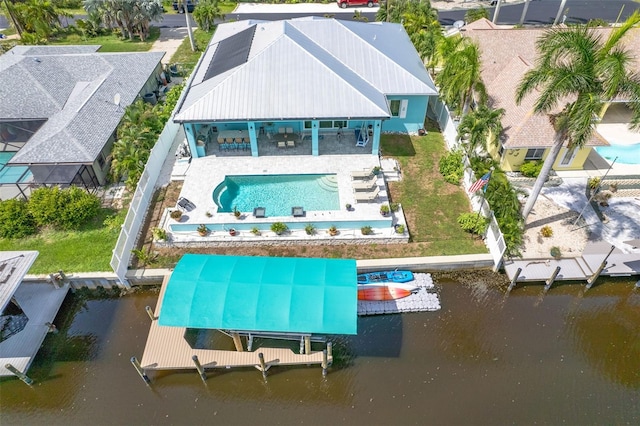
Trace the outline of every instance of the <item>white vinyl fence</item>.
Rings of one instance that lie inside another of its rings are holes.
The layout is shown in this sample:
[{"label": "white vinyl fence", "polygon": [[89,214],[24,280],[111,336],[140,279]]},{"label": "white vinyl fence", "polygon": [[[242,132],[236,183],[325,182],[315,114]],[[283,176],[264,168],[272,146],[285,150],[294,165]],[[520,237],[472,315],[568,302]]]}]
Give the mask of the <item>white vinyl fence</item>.
[{"label": "white vinyl fence", "polygon": [[166,124],[150,154],[144,170],[136,188],[117,242],[112,257],[110,264],[122,285],[129,288],[126,278],[126,274],[131,257],[131,251],[134,247],[144,221],[156,183],[163,165],[179,129],[180,125],[173,122],[172,117]]}]

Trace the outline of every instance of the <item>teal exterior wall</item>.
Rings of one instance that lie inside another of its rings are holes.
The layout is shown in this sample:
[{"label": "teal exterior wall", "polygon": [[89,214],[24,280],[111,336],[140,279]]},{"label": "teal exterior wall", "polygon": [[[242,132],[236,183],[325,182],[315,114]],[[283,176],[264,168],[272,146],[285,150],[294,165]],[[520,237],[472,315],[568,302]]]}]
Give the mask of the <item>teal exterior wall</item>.
[{"label": "teal exterior wall", "polygon": [[407,100],[406,111],[406,115],[403,117],[392,117],[384,121],[382,127],[382,132],[402,132],[417,133],[418,129],[423,128],[424,122],[426,115],[429,96],[425,95],[402,95],[396,96],[388,95],[387,97],[388,101],[397,100]]}]

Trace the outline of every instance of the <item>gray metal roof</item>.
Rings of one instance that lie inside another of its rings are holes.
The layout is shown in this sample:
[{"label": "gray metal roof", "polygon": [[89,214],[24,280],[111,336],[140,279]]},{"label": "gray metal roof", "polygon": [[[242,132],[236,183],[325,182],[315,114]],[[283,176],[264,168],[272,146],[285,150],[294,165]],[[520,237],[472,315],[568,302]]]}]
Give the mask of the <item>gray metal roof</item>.
[{"label": "gray metal roof", "polygon": [[[0,100],[0,120],[48,119],[45,123],[11,160],[11,164],[62,163],[90,163],[94,161],[116,128],[124,113],[124,108],[133,102],[158,65],[164,53],[95,53],[97,46],[40,46],[32,47],[18,46],[0,57]],[[120,94],[120,108],[113,103],[115,94]]]},{"label": "gray metal roof", "polygon": [[[401,25],[388,23],[367,23],[310,17],[283,21],[243,21],[219,25],[195,72],[193,80],[184,101],[175,117],[176,121],[268,120],[318,118],[386,118],[390,116],[386,95],[436,95],[437,91],[419,56]],[[243,38],[249,49],[248,58],[230,69],[220,66],[223,71],[213,77],[207,72],[221,56],[217,52],[227,39],[250,28],[255,28],[253,39]]]}]

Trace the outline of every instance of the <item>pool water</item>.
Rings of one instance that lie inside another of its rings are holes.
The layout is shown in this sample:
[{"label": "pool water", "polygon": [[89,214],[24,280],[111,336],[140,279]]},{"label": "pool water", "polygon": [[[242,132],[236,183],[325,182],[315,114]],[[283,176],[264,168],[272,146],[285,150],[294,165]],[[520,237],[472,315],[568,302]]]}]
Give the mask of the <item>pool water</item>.
[{"label": "pool water", "polygon": [[640,164],[640,141],[639,143],[628,145],[614,145],[603,147],[596,147],[596,152],[601,156],[612,162],[617,157],[616,162],[624,164]]},{"label": "pool water", "polygon": [[0,152],[0,183],[19,183],[28,180],[31,176],[27,166],[5,166],[17,152]]},{"label": "pool water", "polygon": [[307,175],[260,175],[238,176],[226,176],[224,181],[213,191],[213,199],[221,213],[231,213],[235,207],[242,212],[253,212],[254,207],[265,207],[267,216],[291,216],[291,207],[300,206],[306,211],[324,211],[340,209],[336,174],[309,174]]}]

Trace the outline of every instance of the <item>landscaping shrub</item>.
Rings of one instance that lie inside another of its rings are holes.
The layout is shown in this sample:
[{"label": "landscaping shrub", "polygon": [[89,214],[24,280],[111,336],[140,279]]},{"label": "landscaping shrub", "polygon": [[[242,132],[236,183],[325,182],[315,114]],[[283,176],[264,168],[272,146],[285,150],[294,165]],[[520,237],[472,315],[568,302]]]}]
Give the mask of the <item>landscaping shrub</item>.
[{"label": "landscaping shrub", "polygon": [[458,216],[457,221],[463,230],[474,234],[481,235],[485,232],[488,224],[488,220],[484,217],[475,213],[463,213]]},{"label": "landscaping shrub", "polygon": [[543,166],[543,162],[539,161],[528,161],[524,163],[520,166],[520,171],[524,176],[531,177],[538,177],[539,174]]},{"label": "landscaping shrub", "polygon": [[541,228],[540,233],[542,236],[548,238],[552,236],[553,235],[553,231],[551,227],[547,225],[546,225]]},{"label": "landscaping shrub", "polygon": [[459,184],[463,176],[463,172],[464,168],[462,158],[462,152],[458,150],[447,153],[441,158],[439,164],[439,171],[447,182],[455,185]]},{"label": "landscaping shrub", "polygon": [[61,189],[58,187],[44,187],[36,189],[32,194],[28,203],[28,209],[34,219],[36,226],[45,226],[50,225],[62,229],[75,229],[97,215],[100,208],[100,200],[94,195],[88,193],[77,187],[73,186],[67,189]]},{"label": "landscaping shrub", "polygon": [[11,199],[0,201],[0,238],[20,238],[34,234],[37,230],[34,220],[28,209],[27,203],[24,200]]},{"label": "landscaping shrub", "polygon": [[506,177],[503,170],[501,170],[498,163],[494,161],[488,162],[484,160],[476,158],[471,158],[471,165],[476,176],[481,176],[488,172],[492,165],[495,169],[490,180],[485,194],[486,202],[488,202],[495,216],[501,231],[504,235],[505,243],[507,247],[507,255],[519,255],[519,248],[522,244],[524,231],[522,217],[520,213],[521,206],[517,196],[517,192],[512,186]]}]

